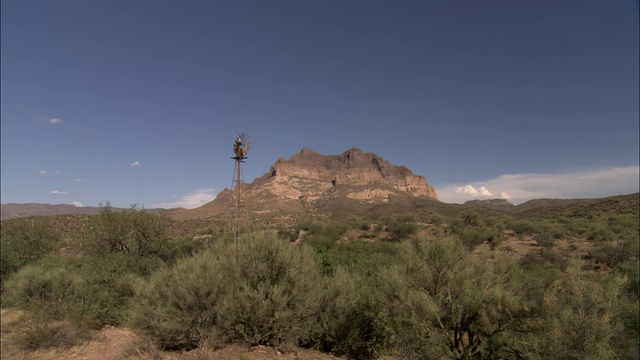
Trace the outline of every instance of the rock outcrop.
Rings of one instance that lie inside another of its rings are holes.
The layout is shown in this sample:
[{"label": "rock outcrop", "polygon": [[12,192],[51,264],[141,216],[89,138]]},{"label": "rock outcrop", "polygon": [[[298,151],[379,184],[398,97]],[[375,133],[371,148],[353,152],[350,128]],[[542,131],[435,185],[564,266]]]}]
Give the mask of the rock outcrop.
[{"label": "rock outcrop", "polygon": [[[339,155],[322,155],[310,149],[304,149],[287,160],[280,158],[270,168],[268,172],[243,188],[244,197],[252,211],[262,212],[280,210],[292,211],[306,209],[314,209],[323,204],[345,201],[357,201],[369,204],[389,202],[392,197],[402,197],[432,199],[437,200],[436,192],[423,176],[415,175],[405,166],[394,166],[378,155],[364,152],[356,148],[352,148]],[[233,197],[230,189],[225,189],[212,202],[192,211],[197,212],[212,214],[229,210],[229,203]]]}]

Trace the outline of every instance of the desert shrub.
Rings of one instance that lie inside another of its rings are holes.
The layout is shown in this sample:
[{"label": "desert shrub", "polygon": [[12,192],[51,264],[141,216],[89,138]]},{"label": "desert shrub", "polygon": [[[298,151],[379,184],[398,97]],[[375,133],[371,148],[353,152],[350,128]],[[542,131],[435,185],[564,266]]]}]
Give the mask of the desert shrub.
[{"label": "desert shrub", "polygon": [[309,235],[305,235],[304,239],[304,243],[321,251],[323,250],[325,251],[333,247],[337,243],[337,239],[328,235],[324,234],[311,234]]},{"label": "desert shrub", "polygon": [[396,266],[379,273],[378,282],[374,292],[374,301],[379,307],[373,322],[375,333],[385,335],[377,338],[381,352],[405,359],[444,358],[492,358],[515,357],[522,345],[518,343],[519,333],[527,330],[523,325],[529,316],[519,289],[518,266],[506,256],[497,259],[472,257],[463,244],[455,239],[445,239],[437,241],[416,241],[406,247],[402,257],[402,265]]},{"label": "desert shrub", "polygon": [[86,233],[88,252],[94,254],[118,253],[132,256],[143,257],[158,253],[158,246],[164,240],[167,220],[161,213],[149,214],[143,209],[139,208],[134,204],[129,210],[122,212],[113,212],[108,202],[99,214],[89,219]]},{"label": "desert shrub", "polygon": [[492,249],[497,247],[504,239],[502,226],[497,226],[498,222],[491,219],[488,221],[483,220],[478,212],[474,210],[467,209],[456,218],[452,220],[446,232],[460,239],[467,249],[472,249],[486,242],[490,244]]},{"label": "desert shrub", "polygon": [[640,221],[636,215],[630,214],[625,214],[623,215],[610,215],[607,222],[607,227],[612,231],[617,234],[621,237],[631,239],[637,239],[639,235],[638,230],[640,226]]},{"label": "desert shrub", "polygon": [[413,235],[417,234],[419,228],[417,223],[414,221],[406,221],[406,219],[399,219],[390,223],[387,229],[393,236],[392,237],[393,240],[397,241],[405,239]]},{"label": "desert shrub", "polygon": [[348,223],[351,228],[367,231],[371,230],[372,226],[371,221],[368,219],[357,217],[353,217],[355,218],[350,218]]},{"label": "desert shrub", "polygon": [[37,316],[38,317],[29,319],[23,323],[17,335],[16,340],[17,344],[21,349],[30,351],[51,348],[68,348],[80,344],[91,339],[92,335],[89,329],[79,326],[68,321],[53,321],[45,317]]},{"label": "desert shrub", "polygon": [[[191,256],[209,247],[215,242],[220,240],[220,237],[214,237],[202,239],[195,239],[188,237],[180,237],[176,238],[168,238],[160,240],[156,246],[157,252],[156,254],[158,259],[167,264],[173,264],[178,260],[182,258]],[[154,258],[153,256],[146,258],[146,262],[153,262]]]},{"label": "desert shrub", "polygon": [[605,242],[612,241],[618,238],[614,232],[606,226],[601,225],[597,225],[590,228],[587,234],[586,234],[588,239],[598,242]]},{"label": "desert shrub", "polygon": [[418,220],[416,214],[412,213],[403,213],[397,217],[396,221],[408,223],[416,223]]},{"label": "desert shrub", "polygon": [[546,234],[538,234],[534,236],[534,239],[538,245],[547,248],[552,248],[555,244],[555,238],[545,233]]},{"label": "desert shrub", "polygon": [[402,250],[401,244],[390,242],[375,242],[371,243],[359,241],[351,241],[348,243],[341,243],[332,248],[329,252],[331,261],[336,267],[341,266],[348,270],[349,272],[361,277],[370,277],[380,270],[393,265],[398,261],[398,257],[401,256]]},{"label": "desert shrub", "polygon": [[433,214],[430,214],[428,221],[431,224],[436,225],[440,225],[444,222],[444,218],[442,215],[435,213],[431,213]]},{"label": "desert shrub", "polygon": [[631,259],[635,254],[637,257],[637,245],[634,250],[631,242],[623,240],[620,240],[615,242],[609,242],[599,245],[590,251],[590,256],[599,262],[613,267],[617,267]]},{"label": "desert shrub", "polygon": [[511,221],[508,225],[508,227],[513,230],[517,234],[523,235],[526,234],[535,234],[540,232],[539,224],[538,225],[532,221],[524,219],[519,219],[521,220],[517,220]]},{"label": "desert shrub", "polygon": [[244,238],[238,245],[226,244],[178,261],[174,267],[159,271],[151,276],[148,284],[141,287],[132,303],[131,324],[157,341],[162,348],[193,348],[206,339],[210,344],[217,338],[223,337],[222,342],[244,342],[250,344],[276,345],[283,342],[303,342],[309,338],[311,320],[318,310],[318,293],[321,283],[320,273],[314,252],[310,247],[293,245],[271,236],[254,234],[253,239]]},{"label": "desert shrub", "polygon": [[296,224],[294,228],[298,231],[300,231],[301,230],[311,234],[319,234],[324,233],[325,227],[323,223],[311,221],[307,221],[300,223]]},{"label": "desert shrub", "polygon": [[296,225],[294,228],[299,235],[300,231],[305,231],[304,238],[305,243],[316,248],[330,249],[351,227],[347,224],[339,223],[322,224],[317,222],[305,222]]},{"label": "desert shrub", "polygon": [[55,245],[60,241],[60,233],[53,228],[48,220],[44,219],[27,219],[22,218],[18,219],[3,220],[0,229],[0,284],[4,283],[8,276],[26,265],[34,262],[53,250]]},{"label": "desert shrub", "polygon": [[630,299],[638,299],[640,296],[640,263],[637,258],[633,261],[628,261],[620,265],[619,268],[620,273],[628,278],[628,282],[626,288],[628,294]]},{"label": "desert shrub", "polygon": [[548,289],[545,294],[546,301],[540,317],[540,328],[544,330],[528,334],[525,338],[536,359],[556,358],[569,359],[612,359],[617,357],[616,350],[613,346],[616,340],[614,336],[618,331],[619,323],[612,321],[618,311],[621,282],[616,276],[604,275],[588,275],[582,272],[579,262],[573,262],[568,265],[564,276],[560,277],[555,286]]},{"label": "desert shrub", "polygon": [[300,233],[294,229],[288,227],[283,224],[279,224],[277,230],[277,234],[279,238],[289,241],[294,241],[298,238]]},{"label": "desert shrub", "polygon": [[370,308],[366,299],[362,281],[357,275],[346,270],[339,266],[332,276],[325,278],[324,290],[319,299],[319,310],[316,316],[313,332],[310,337],[310,344],[325,351],[334,353],[338,355],[349,355],[353,357],[367,357],[371,350],[365,332],[371,328],[371,314],[366,310]]},{"label": "desert shrub", "polygon": [[459,217],[462,221],[465,226],[481,226],[485,223],[479,213],[475,210],[470,209],[466,209],[461,213]]},{"label": "desert shrub", "polygon": [[152,339],[144,335],[136,334],[135,338],[125,345],[121,353],[121,358],[128,360],[160,360],[164,359],[163,353]]},{"label": "desert shrub", "polygon": [[543,248],[538,252],[531,252],[527,254],[520,259],[520,263],[522,267],[529,268],[534,268],[539,266],[548,269],[554,269],[565,270],[567,264],[567,260],[560,254],[552,248]]},{"label": "desert shrub", "polygon": [[350,227],[345,224],[329,224],[322,227],[316,227],[311,231],[307,234],[305,234],[304,239],[305,243],[313,247],[318,248],[329,249],[334,246],[339,239],[343,236]]},{"label": "desert shrub", "polygon": [[221,235],[224,233],[224,229],[220,227],[217,227],[213,225],[209,225],[200,229],[196,232],[199,235]]},{"label": "desert shrub", "polygon": [[54,320],[68,320],[77,325],[98,328],[106,324],[117,325],[122,322],[126,309],[127,299],[133,295],[137,277],[127,272],[134,265],[125,263],[121,257],[85,258],[80,259],[58,256],[49,256],[35,263],[25,267],[7,280],[7,290],[3,297],[6,304],[41,313]]},{"label": "desert shrub", "polygon": [[472,228],[462,227],[463,228],[457,227],[454,233],[468,249],[473,249],[473,248],[486,242],[490,243],[494,247],[498,246],[500,242],[504,239],[504,235],[499,231],[491,229],[479,227]]}]

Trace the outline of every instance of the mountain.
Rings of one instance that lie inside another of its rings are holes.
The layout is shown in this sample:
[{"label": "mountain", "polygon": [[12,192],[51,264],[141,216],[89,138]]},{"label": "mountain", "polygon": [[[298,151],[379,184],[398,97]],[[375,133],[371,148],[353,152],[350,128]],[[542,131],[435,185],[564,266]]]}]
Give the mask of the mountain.
[{"label": "mountain", "polygon": [[569,205],[587,201],[594,200],[595,199],[553,199],[544,198],[540,199],[533,199],[523,203],[516,206],[516,212],[522,212],[533,209],[544,207],[553,207]]},{"label": "mountain", "polygon": [[2,204],[0,210],[0,215],[1,219],[6,219],[29,216],[45,216],[71,214],[94,214],[100,211],[100,207],[92,207],[88,206],[84,207],[77,207],[73,205],[63,204],[54,205],[48,204],[28,203],[24,204],[8,203],[10,204]]},{"label": "mountain", "polygon": [[[74,205],[62,204],[58,204],[54,205],[50,204],[28,203],[23,204],[9,203],[9,204],[0,204],[0,216],[1,220],[21,217],[34,216],[48,216],[57,215],[80,214],[94,214],[98,213],[103,209],[100,207],[96,207],[86,206],[78,207]],[[152,213],[162,209],[146,209],[145,211]],[[112,208],[113,211],[123,211],[128,209],[120,208]]]},{"label": "mountain", "polygon": [[[366,153],[356,148],[352,148],[339,155],[322,155],[310,149],[304,149],[287,160],[283,158],[278,159],[263,176],[250,183],[243,184],[242,191],[246,205],[251,210],[257,212],[288,211],[292,212],[323,209],[346,209],[374,204],[389,203],[396,201],[428,200],[437,201],[437,194],[424,177],[414,174],[407,167],[391,165],[388,161],[373,153]],[[172,212],[177,217],[205,217],[229,211],[234,192],[230,189],[225,189],[211,202],[192,210]]]},{"label": "mountain", "polygon": [[504,211],[508,212],[519,213],[534,209],[550,207],[557,207],[575,204],[593,200],[595,199],[553,199],[543,198],[541,199],[533,199],[518,205],[515,205],[504,199],[473,200],[466,201],[463,205],[468,206],[479,207],[499,211]]},{"label": "mountain", "polygon": [[506,211],[511,211],[515,209],[515,205],[508,201],[504,199],[490,199],[486,200],[473,200],[467,201],[462,205],[469,206],[480,207],[489,209],[493,210]]}]

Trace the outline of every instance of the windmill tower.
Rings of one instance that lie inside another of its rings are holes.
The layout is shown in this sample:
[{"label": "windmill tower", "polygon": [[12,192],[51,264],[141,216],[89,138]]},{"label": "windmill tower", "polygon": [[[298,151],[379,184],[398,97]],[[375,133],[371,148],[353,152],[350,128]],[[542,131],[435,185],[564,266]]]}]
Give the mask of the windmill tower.
[{"label": "windmill tower", "polygon": [[242,192],[244,185],[244,178],[242,165],[247,158],[247,154],[250,148],[250,137],[245,132],[239,134],[234,143],[233,149],[234,155],[232,158],[235,162],[234,171],[234,175],[232,183],[232,198],[231,206],[234,210],[232,227],[232,231],[234,235],[234,242],[236,242],[240,233],[240,227],[241,221],[245,221],[248,228],[249,222],[246,204],[243,200],[242,196]]}]

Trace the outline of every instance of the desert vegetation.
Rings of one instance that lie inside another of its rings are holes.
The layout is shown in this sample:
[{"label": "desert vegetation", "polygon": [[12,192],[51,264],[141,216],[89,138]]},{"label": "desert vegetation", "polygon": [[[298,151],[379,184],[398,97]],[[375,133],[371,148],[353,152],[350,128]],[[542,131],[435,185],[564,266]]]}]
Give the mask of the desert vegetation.
[{"label": "desert vegetation", "polygon": [[312,214],[287,218],[283,216],[257,218],[255,229],[235,242],[219,223],[178,221],[159,214],[150,214],[135,206],[124,212],[114,212],[106,205],[100,214],[79,216],[72,226],[58,226],[56,217],[2,220],[2,305],[31,313],[33,321],[26,323],[18,339],[23,350],[74,345],[105,325],[130,327],[144,340],[134,353],[222,348],[231,344],[258,345],[287,349],[294,347],[312,348],[347,358],[366,359],[387,356],[400,359],[551,359],[637,359],[639,349],[638,194],[551,208],[540,208],[517,214],[465,207],[360,213],[332,218]]}]

